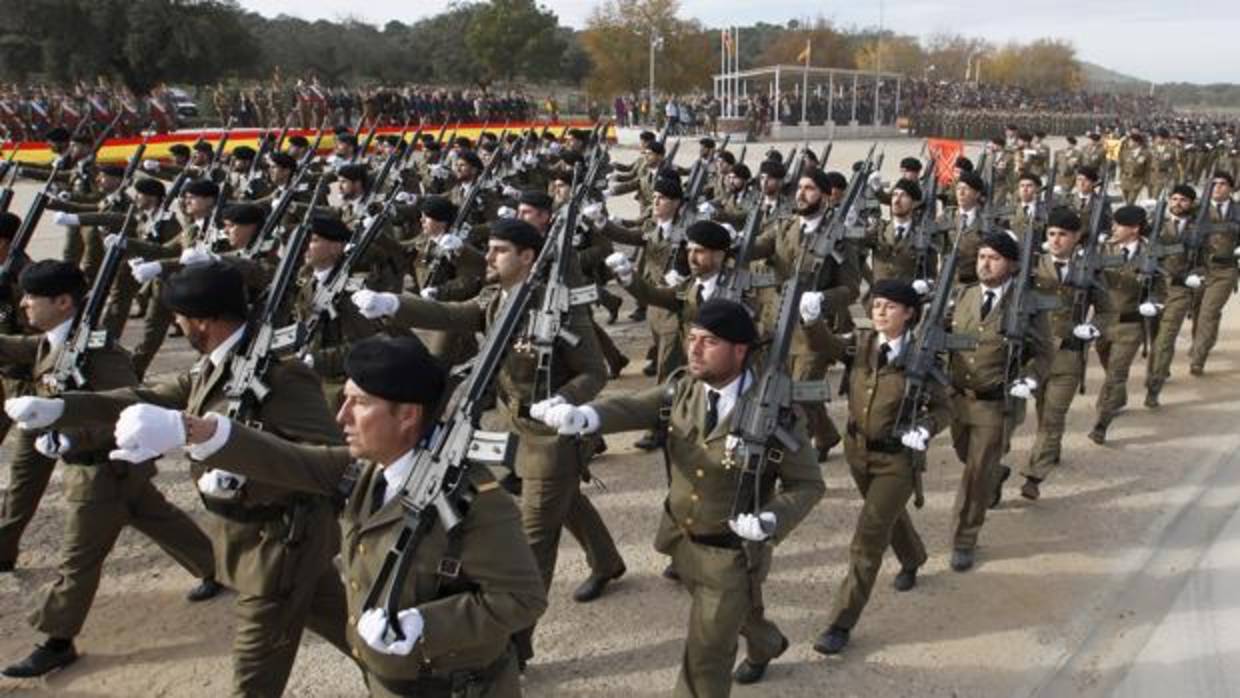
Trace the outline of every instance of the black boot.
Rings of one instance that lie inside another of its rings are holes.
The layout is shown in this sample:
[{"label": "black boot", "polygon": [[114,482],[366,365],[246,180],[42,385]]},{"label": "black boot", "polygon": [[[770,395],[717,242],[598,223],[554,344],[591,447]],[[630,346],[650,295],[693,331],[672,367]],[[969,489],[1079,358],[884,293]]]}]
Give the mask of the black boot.
[{"label": "black boot", "polygon": [[56,669],[64,667],[76,661],[77,655],[71,639],[50,638],[44,645],[36,645],[34,650],[24,659],[3,669],[3,675],[12,678],[30,678],[42,676]]}]

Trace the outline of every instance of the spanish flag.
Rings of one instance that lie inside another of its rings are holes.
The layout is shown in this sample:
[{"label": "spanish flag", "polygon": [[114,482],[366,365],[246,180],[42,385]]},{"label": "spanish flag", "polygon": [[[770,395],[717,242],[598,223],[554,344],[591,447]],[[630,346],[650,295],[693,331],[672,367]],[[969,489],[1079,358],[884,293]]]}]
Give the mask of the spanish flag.
[{"label": "spanish flag", "polygon": [[810,62],[811,54],[811,42],[808,38],[804,49],[797,57],[797,62],[804,62],[807,68]]}]

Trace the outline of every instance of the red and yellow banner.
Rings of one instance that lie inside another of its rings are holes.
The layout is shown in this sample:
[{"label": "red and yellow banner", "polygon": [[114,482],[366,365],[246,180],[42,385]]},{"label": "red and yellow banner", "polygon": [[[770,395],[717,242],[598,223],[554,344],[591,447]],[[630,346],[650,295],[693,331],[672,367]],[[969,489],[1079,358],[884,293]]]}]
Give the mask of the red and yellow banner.
[{"label": "red and yellow banner", "polygon": [[927,139],[927,151],[935,169],[935,173],[940,187],[945,187],[950,185],[955,175],[955,165],[957,158],[963,154],[964,148],[964,142],[960,140],[936,138]]},{"label": "red and yellow banner", "polygon": [[[153,159],[170,158],[169,147],[179,143],[191,146],[201,139],[213,144],[218,143],[223,133],[222,129],[178,130],[153,136],[148,141],[144,157]],[[142,141],[142,137],[109,138],[100,148],[97,158],[98,162],[123,162],[129,159]],[[47,143],[42,141],[29,141],[16,144],[15,161],[36,164],[44,164],[53,161],[53,155]],[[510,133],[519,133],[531,128],[540,133],[545,126],[558,137],[569,128],[593,129],[595,123],[587,121],[561,122],[556,123],[538,122],[509,123],[506,127]],[[237,146],[246,145],[257,149],[261,135],[269,129],[232,129],[225,150],[230,151]],[[474,123],[448,127],[445,138],[454,134],[476,141],[484,130],[499,133],[505,125]],[[288,135],[303,135],[312,142],[317,134],[317,129],[290,129]],[[320,144],[320,150],[329,150],[334,146],[335,134],[329,130]],[[404,128],[397,126],[379,128],[376,135],[399,135]],[[0,158],[8,158],[14,144],[6,142],[0,149]],[[607,140],[614,142],[616,135],[614,125],[608,125]],[[423,134],[438,135],[440,126],[423,128]],[[406,135],[407,140],[413,137],[415,130],[411,127]]]}]

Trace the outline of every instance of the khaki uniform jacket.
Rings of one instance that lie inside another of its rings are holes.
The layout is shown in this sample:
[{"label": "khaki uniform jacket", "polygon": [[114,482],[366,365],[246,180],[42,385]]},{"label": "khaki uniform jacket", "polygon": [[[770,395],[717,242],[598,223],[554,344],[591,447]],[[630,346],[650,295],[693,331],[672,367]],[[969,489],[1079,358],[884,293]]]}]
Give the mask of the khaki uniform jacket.
[{"label": "khaki uniform jacket", "polygon": [[[914,233],[917,221],[911,218],[905,224],[905,233],[898,241],[896,237],[897,223],[893,220],[881,221],[867,232],[866,243],[872,250],[873,277],[875,281],[893,278],[910,281],[920,278],[917,266],[917,257],[914,247]],[[931,278],[937,275],[937,253],[931,248],[927,253],[927,268]],[[931,238],[931,245],[936,242]]]},{"label": "khaki uniform jacket", "polygon": [[[513,430],[518,432],[522,446],[515,465],[518,476],[525,478],[547,479],[559,477],[578,477],[584,464],[573,451],[577,450],[574,440],[560,438],[555,429],[529,417],[528,408],[536,401],[550,396],[536,394],[537,354],[513,345],[503,360],[497,379],[498,402],[509,419]],[[575,306],[569,314],[566,329],[581,339],[575,348],[557,341],[552,359],[551,393],[562,396],[570,404],[581,404],[589,401],[601,391],[607,381],[608,369],[597,341],[586,306]],[[446,303],[426,300],[407,294],[400,296],[400,308],[390,323],[398,327],[487,333],[500,308],[502,295],[495,292],[485,307],[476,301]],[[536,294],[530,306],[536,308],[539,301]]]},{"label": "khaki uniform jacket", "polygon": [[[325,317],[320,319],[315,336],[304,349],[313,357],[313,369],[325,380],[343,383],[345,374],[344,362],[351,345],[356,342],[379,333],[384,329],[379,321],[365,319],[345,291],[339,296],[334,304],[337,314],[335,318]],[[304,268],[299,280],[293,310],[294,317],[299,321],[307,321],[312,313],[312,303],[319,284],[311,272]]]},{"label": "khaki uniform jacket", "polygon": [[[244,522],[217,515],[209,517],[204,528],[213,543],[217,580],[243,594],[262,596],[284,596],[297,584],[320,578],[339,548],[339,537],[332,505],[326,497],[310,497],[277,485],[251,480],[244,485],[238,505],[248,510],[263,507],[300,508],[305,514],[299,539],[290,543],[286,538],[292,533],[288,515],[273,520]],[[210,412],[227,414],[228,402],[223,390],[228,380],[228,358],[213,369],[205,356],[187,372],[155,383],[97,393],[72,392],[64,394],[65,412],[56,426],[106,425],[111,430],[121,410],[133,404],[146,402],[200,416]],[[341,444],[342,436],[323,397],[318,377],[300,362],[294,360],[275,363],[265,379],[271,391],[255,416],[264,429],[286,439],[329,445]],[[208,468],[194,462],[190,472],[195,481]]]},{"label": "khaki uniform jacket", "polygon": [[[1141,319],[1138,313],[1138,306],[1147,300],[1138,273],[1141,257],[1148,251],[1148,246],[1143,239],[1139,239],[1133,255],[1120,266],[1103,269],[1103,275],[1109,292],[1110,302],[1119,322],[1135,322]],[[1102,247],[1103,255],[1122,258],[1124,252],[1124,246],[1114,243],[1104,243]],[[1163,276],[1159,275],[1155,281],[1151,298],[1163,298],[1162,288],[1165,284]]]},{"label": "khaki uniform jacket", "polygon": [[[1047,314],[1053,349],[1061,349],[1064,341],[1074,339],[1073,331],[1078,319],[1073,317],[1075,293],[1075,289],[1065,285],[1060,280],[1054,257],[1048,253],[1040,255],[1034,279],[1035,287],[1042,293],[1055,296],[1058,300],[1058,307]],[[1094,324],[1103,330],[1113,319],[1113,312],[1109,294],[1104,290],[1092,289],[1089,293],[1085,310],[1092,306],[1094,310]],[[1105,281],[1100,274],[1099,285],[1105,290]],[[1071,264],[1065,265],[1065,276]],[[1079,320],[1083,322],[1088,320],[1088,316]]]},{"label": "khaki uniform jacket", "polygon": [[[485,259],[475,252],[463,248],[455,256],[443,263],[441,275],[448,280],[439,283],[436,287],[438,291],[437,299],[443,301],[465,301],[476,297],[485,284]],[[420,234],[408,244],[413,263],[413,273],[418,289],[422,289],[432,285],[430,277],[432,268],[436,259],[435,244],[428,234]]]},{"label": "khaki uniform jacket", "polygon": [[949,239],[946,244],[958,245],[957,284],[971,284],[977,282],[977,257],[982,238],[982,209],[980,206],[972,210],[972,218],[965,224],[966,218],[958,207],[947,208],[938,220],[940,229],[948,231]]},{"label": "khaki uniform jacket", "polygon": [[1228,202],[1226,219],[1218,213],[1215,203],[1211,201],[1207,205],[1211,206],[1209,220],[1215,227],[1206,238],[1202,251],[1201,273],[1218,270],[1229,271],[1235,269],[1237,264],[1234,250],[1240,242],[1240,204],[1234,201]]},{"label": "khaki uniform jacket", "polygon": [[[664,284],[664,275],[669,266],[668,261],[675,249],[668,238],[661,231],[658,224],[651,218],[645,218],[639,229],[630,229],[610,221],[599,230],[601,234],[614,242],[639,247],[641,251],[638,259],[636,273],[644,278],[650,287],[657,287]],[[679,331],[679,321],[675,314],[657,306],[648,310],[648,320],[653,330],[659,335],[673,335]]]},{"label": "khaki uniform jacket", "polygon": [[[401,594],[400,609],[418,608],[425,622],[423,635],[410,656],[376,653],[357,635],[356,626],[365,600],[385,558],[403,528],[405,511],[398,496],[371,514],[375,478],[382,477],[382,471],[372,463],[361,463],[361,472],[338,516],[343,537],[338,565],[345,582],[348,605],[347,639],[366,672],[390,680],[411,680],[429,673],[433,676],[458,670],[484,668],[506,652],[510,634],[533,624],[547,607],[542,579],[523,532],[517,507],[483,467],[471,467],[466,485],[474,495],[459,529],[460,574],[455,580],[438,575],[442,563],[448,561],[448,537],[437,522],[418,545],[410,576]],[[352,460],[346,447],[295,444],[265,432],[234,424],[226,445],[203,462],[203,466],[230,470],[284,489],[326,496],[336,495]]]}]

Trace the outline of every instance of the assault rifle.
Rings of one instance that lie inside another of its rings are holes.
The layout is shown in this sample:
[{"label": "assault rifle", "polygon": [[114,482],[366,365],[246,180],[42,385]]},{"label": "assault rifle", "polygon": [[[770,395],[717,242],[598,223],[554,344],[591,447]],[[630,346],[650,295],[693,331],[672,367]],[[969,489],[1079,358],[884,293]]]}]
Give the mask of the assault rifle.
[{"label": "assault rifle", "polygon": [[[1036,237],[1031,231],[1021,239],[1019,267],[1008,291],[1012,296],[1007,304],[1000,331],[1004,338],[1006,352],[1004,392],[1004,414],[1010,414],[1012,407],[1009,387],[1019,375],[1025,361],[1028,328],[1039,313],[1059,308],[1058,297],[1045,294],[1036,289],[1034,278],[1037,264]],[[1004,419],[1005,435],[1010,420]]]},{"label": "assault rifle", "polygon": [[[1064,286],[1073,289],[1072,320],[1074,326],[1087,322],[1093,292],[1103,293],[1107,292],[1100,279],[1100,272],[1105,268],[1123,264],[1123,258],[1113,256],[1107,257],[1102,254],[1102,246],[1109,231],[1105,230],[1108,205],[1106,193],[1110,177],[1109,171],[1104,171],[1098,195],[1093,200],[1082,249],[1071,257],[1063,282]],[[1087,364],[1087,346],[1083,344],[1080,349],[1083,355],[1080,363],[1079,392],[1084,395]]]},{"label": "assault rifle", "polygon": [[775,286],[776,282],[772,272],[755,273],[750,268],[753,246],[760,232],[764,216],[763,206],[754,206],[750,210],[739,238],[733,266],[722,271],[716,293],[718,297],[742,303],[751,289]]},{"label": "assault rifle", "polygon": [[[1137,261],[1139,282],[1141,286],[1140,298],[1142,302],[1161,303],[1161,299],[1155,298],[1158,276],[1170,277],[1162,262],[1167,258],[1184,253],[1184,245],[1180,243],[1164,244],[1161,239],[1162,230],[1166,217],[1168,202],[1165,192],[1158,200],[1155,207],[1145,249]],[[1148,356],[1149,347],[1152,341],[1155,328],[1155,319],[1142,316],[1143,333],[1142,357]]]},{"label": "assault rifle", "polygon": [[[25,251],[44,212],[52,196],[50,192],[60,171],[61,164],[59,160],[53,164],[50,175],[43,188],[36,193],[9,245],[8,253],[0,267],[0,294],[7,294],[24,261]],[[10,303],[12,299],[4,299]]]},{"label": "assault rifle", "polygon": [[17,152],[17,148],[15,144],[10,152],[8,157],[0,167],[0,180],[3,180],[7,175],[8,181],[0,191],[0,213],[9,211],[14,195],[14,190],[13,186],[21,167],[13,164],[13,160]]}]

